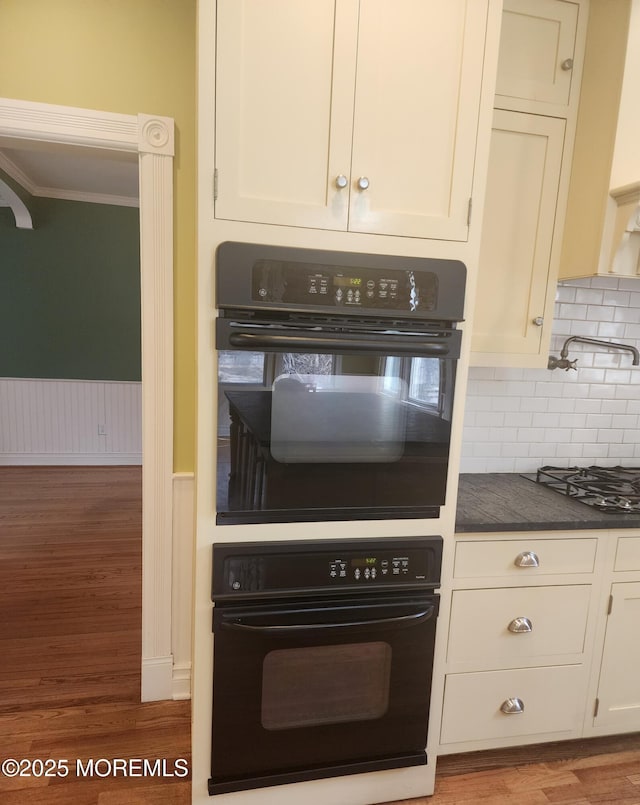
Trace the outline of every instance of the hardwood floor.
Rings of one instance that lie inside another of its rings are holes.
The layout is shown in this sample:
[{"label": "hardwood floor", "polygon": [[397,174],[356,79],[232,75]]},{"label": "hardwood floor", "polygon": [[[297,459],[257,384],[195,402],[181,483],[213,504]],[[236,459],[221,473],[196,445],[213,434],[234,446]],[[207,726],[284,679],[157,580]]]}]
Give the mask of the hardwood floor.
[{"label": "hardwood floor", "polygon": [[[11,805],[189,805],[191,797],[190,777],[98,776],[109,768],[103,763],[91,777],[78,775],[77,759],[86,765],[89,760],[166,759],[165,774],[175,773],[178,758],[190,762],[190,702],[139,703],[141,624],[141,480],[140,468],[80,468],[2,467],[0,473],[0,758],[68,761],[67,776],[0,776],[0,804]],[[640,735],[444,757],[439,760],[435,796],[404,801],[401,805],[534,805],[640,805]]]},{"label": "hardwood floor", "polygon": [[0,472],[0,740],[0,758],[67,761],[68,775],[44,777],[37,763],[31,776],[0,776],[0,802],[4,805],[68,805],[187,804],[190,800],[190,778],[98,776],[109,768],[104,763],[90,776],[77,776],[76,760],[167,759],[166,774],[172,772],[178,757],[190,761],[190,702],[140,703],[141,627],[141,471],[139,467],[1,467]]},{"label": "hardwood floor", "polygon": [[[602,754],[591,754],[587,752],[582,756],[536,763],[511,763],[508,750],[502,752],[508,765],[501,768],[448,774],[448,761],[458,758],[441,758],[434,796],[397,802],[393,805],[510,805],[606,805],[640,805],[640,747],[631,750]],[[473,764],[472,755],[460,756],[466,763]],[[638,736],[633,736],[627,743],[639,745]],[[563,747],[571,747],[568,741]]]}]

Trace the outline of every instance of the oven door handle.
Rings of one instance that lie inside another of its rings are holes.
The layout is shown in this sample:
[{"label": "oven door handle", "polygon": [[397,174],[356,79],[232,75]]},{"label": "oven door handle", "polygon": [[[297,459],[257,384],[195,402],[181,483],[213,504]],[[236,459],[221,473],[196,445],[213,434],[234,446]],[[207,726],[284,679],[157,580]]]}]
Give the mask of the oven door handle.
[{"label": "oven door handle", "polygon": [[393,354],[408,354],[414,356],[447,356],[450,352],[450,344],[441,342],[429,343],[419,337],[403,338],[372,336],[370,340],[345,334],[337,338],[324,335],[312,336],[234,331],[229,334],[229,344],[234,347],[256,351],[273,349],[306,350],[314,351],[323,350],[330,351],[351,349],[360,351]]},{"label": "oven door handle", "polygon": [[283,634],[294,632],[349,628],[392,627],[414,626],[431,619],[435,612],[435,606],[431,605],[418,612],[407,615],[387,617],[370,620],[365,620],[328,623],[315,623],[280,625],[253,625],[233,620],[222,620],[222,628],[229,630],[254,633]]}]

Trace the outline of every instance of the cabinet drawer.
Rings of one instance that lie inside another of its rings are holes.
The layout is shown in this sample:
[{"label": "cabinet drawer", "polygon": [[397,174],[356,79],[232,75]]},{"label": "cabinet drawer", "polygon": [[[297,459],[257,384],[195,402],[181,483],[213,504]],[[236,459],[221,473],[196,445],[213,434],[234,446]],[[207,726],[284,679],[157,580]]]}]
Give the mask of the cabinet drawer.
[{"label": "cabinet drawer", "polygon": [[448,650],[450,668],[475,662],[478,667],[495,668],[505,664],[512,668],[524,663],[530,665],[535,658],[539,663],[554,664],[577,661],[583,652],[590,595],[590,585],[533,587],[473,590],[458,590],[453,593]]},{"label": "cabinet drawer", "polygon": [[[584,670],[580,665],[448,675],[446,679],[441,737],[442,744],[533,736],[551,733],[569,733],[580,729],[584,707]],[[506,714],[501,709],[509,699],[519,699],[524,711]]]},{"label": "cabinet drawer", "polygon": [[454,573],[456,578],[501,577],[516,577],[523,580],[551,574],[593,573],[597,543],[597,538],[555,539],[523,538],[516,540],[478,540],[459,542],[456,546]]},{"label": "cabinet drawer", "polygon": [[640,570],[640,537],[621,537],[618,538],[616,555],[614,569],[616,571],[635,571]]}]

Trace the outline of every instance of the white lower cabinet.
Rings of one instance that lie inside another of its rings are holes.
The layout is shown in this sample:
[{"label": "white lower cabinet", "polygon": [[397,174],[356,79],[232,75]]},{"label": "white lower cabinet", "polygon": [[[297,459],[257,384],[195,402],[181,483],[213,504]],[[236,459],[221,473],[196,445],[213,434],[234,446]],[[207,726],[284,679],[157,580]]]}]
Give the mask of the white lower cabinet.
[{"label": "white lower cabinet", "polygon": [[640,727],[640,536],[631,534],[617,537],[613,569],[608,576],[605,592],[609,594],[601,662],[597,685],[597,705],[593,719],[593,727],[596,734],[638,731]]},{"label": "white lower cabinet", "polygon": [[497,742],[499,746],[502,739],[520,739],[520,743],[532,742],[543,734],[556,740],[573,737],[578,734],[582,723],[582,710],[584,691],[584,673],[581,665],[562,666],[448,675],[446,681],[441,739],[442,744],[458,744],[468,742]]},{"label": "white lower cabinet", "polygon": [[629,529],[591,531],[458,535],[454,549],[451,589],[448,593],[448,630],[439,754],[640,731],[640,531]]},{"label": "white lower cabinet", "polygon": [[458,590],[453,592],[448,649],[448,666],[451,671],[496,667],[496,663],[504,663],[511,666],[550,664],[580,660],[584,648],[591,588],[588,584],[576,586],[528,587],[512,589]]},{"label": "white lower cabinet", "polygon": [[445,679],[439,754],[580,737],[583,731],[591,668],[599,589],[598,581],[606,541],[602,532],[562,532],[481,535],[457,537],[453,559],[453,580],[450,600]]},{"label": "white lower cabinet", "polygon": [[594,726],[612,728],[612,732],[640,730],[640,582],[614,583],[611,587],[611,611],[608,618],[598,689],[598,707],[594,722]]}]

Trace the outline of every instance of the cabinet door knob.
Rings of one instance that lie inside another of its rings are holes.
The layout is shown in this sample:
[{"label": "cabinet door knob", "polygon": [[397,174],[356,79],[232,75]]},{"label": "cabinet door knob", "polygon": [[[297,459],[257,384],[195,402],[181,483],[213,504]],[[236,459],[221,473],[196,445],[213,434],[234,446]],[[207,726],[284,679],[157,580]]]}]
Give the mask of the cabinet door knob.
[{"label": "cabinet door knob", "polygon": [[566,58],[561,64],[561,69],[564,71],[568,71],[572,69],[573,67],[573,59],[571,58]]},{"label": "cabinet door knob", "polygon": [[532,624],[531,620],[526,617],[517,617],[510,622],[507,628],[510,632],[518,634],[521,633],[527,633],[532,632]]},{"label": "cabinet door knob", "polygon": [[516,697],[505,699],[500,708],[501,712],[508,715],[515,714],[519,714],[524,712],[524,704],[522,700]]},{"label": "cabinet door knob", "polygon": [[358,178],[357,183],[357,187],[361,190],[366,190],[369,186],[370,183],[368,178],[364,176]]},{"label": "cabinet door knob", "polygon": [[341,174],[337,176],[335,180],[335,184],[338,189],[342,189],[346,187],[348,184],[348,180],[346,176],[342,174]]},{"label": "cabinet door knob", "polygon": [[527,567],[539,567],[540,562],[538,556],[532,551],[525,551],[518,554],[513,563],[518,567],[526,568]]},{"label": "cabinet door knob", "polygon": [[540,316],[536,316],[532,321],[533,324],[539,327],[543,325],[544,321],[544,317]]}]

